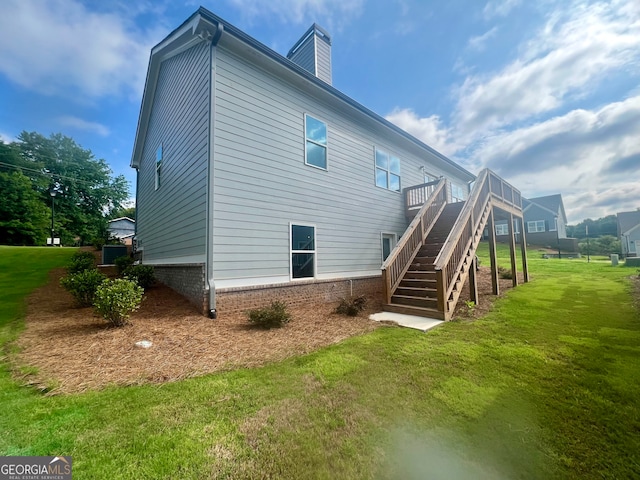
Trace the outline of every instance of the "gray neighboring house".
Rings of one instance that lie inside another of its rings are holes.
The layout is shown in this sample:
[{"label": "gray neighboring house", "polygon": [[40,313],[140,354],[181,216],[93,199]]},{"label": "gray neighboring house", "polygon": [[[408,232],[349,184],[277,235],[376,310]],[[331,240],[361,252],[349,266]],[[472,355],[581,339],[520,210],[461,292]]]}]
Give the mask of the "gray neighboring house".
[{"label": "gray neighboring house", "polygon": [[[285,58],[202,7],[152,49],[131,163],[137,171],[136,256],[142,263],[154,265],[157,277],[213,316],[272,300],[276,294],[292,303],[317,299],[332,301],[345,294],[367,293],[381,289],[381,265],[409,224],[401,189],[445,177],[449,201],[466,200],[473,174],[331,86],[331,38],[323,29],[313,24]],[[237,293],[242,293],[246,302],[239,306]]]},{"label": "gray neighboring house", "polygon": [[135,220],[128,217],[120,217],[120,218],[109,220],[107,230],[111,236],[121,240],[124,243],[130,245],[134,236],[135,232]]},{"label": "gray neighboring house", "polygon": [[618,237],[621,243],[621,252],[624,257],[633,257],[640,256],[640,209],[635,211],[617,213],[617,225]]},{"label": "gray neighboring house", "polygon": [[[556,247],[559,239],[563,249],[566,249],[567,241],[562,239],[567,239],[567,220],[562,198],[561,194],[554,194],[554,195],[532,198],[528,199],[524,197],[522,203],[523,205],[525,232],[528,244]],[[506,241],[508,230],[506,221],[495,222],[496,234],[499,241]],[[516,235],[520,234],[521,225],[516,222],[514,228]]]}]

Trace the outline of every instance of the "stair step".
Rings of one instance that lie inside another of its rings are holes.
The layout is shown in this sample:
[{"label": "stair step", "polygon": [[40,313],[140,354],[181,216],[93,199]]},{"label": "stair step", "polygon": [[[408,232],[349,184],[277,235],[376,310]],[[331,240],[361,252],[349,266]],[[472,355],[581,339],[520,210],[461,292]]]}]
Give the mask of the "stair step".
[{"label": "stair step", "polygon": [[435,267],[433,263],[426,263],[412,262],[411,267],[410,265],[411,270],[416,271],[431,271],[435,272]]},{"label": "stair step", "polygon": [[436,289],[436,281],[434,277],[433,279],[427,278],[428,279],[422,278],[407,278],[406,276],[400,281],[399,287],[414,287],[421,288]]},{"label": "stair step", "polygon": [[428,318],[439,319],[443,321],[444,317],[443,313],[438,311],[437,309],[403,305],[391,304],[383,304],[383,310],[390,312],[403,314],[408,315],[413,315]]},{"label": "stair step", "polygon": [[432,299],[406,295],[392,295],[392,303],[396,304],[414,306],[426,308],[437,308],[437,299]]},{"label": "stair step", "polygon": [[403,278],[403,280],[415,279],[428,280],[436,281],[436,272],[434,271],[417,270],[411,269],[413,270],[408,270]]},{"label": "stair step", "polygon": [[402,286],[402,283],[395,291],[394,295],[408,296],[424,298],[429,299],[437,298],[437,292],[435,288],[427,288],[412,286]]}]

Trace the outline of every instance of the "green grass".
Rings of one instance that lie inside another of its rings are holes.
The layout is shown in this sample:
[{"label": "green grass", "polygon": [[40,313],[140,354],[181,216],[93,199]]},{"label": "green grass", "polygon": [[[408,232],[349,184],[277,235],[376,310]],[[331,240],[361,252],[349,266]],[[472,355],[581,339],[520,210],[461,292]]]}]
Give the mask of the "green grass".
[{"label": "green grass", "polygon": [[[47,397],[15,384],[4,369],[0,378],[0,408],[11,415],[0,415],[0,455],[73,455],[75,478],[444,478],[638,478],[640,471],[640,317],[631,300],[627,277],[634,272],[600,262],[530,259],[532,282],[509,293],[486,318],[473,322],[451,322],[426,334],[401,328],[384,328],[308,355],[256,369],[244,369],[165,385],[118,388],[78,395]],[[2,299],[1,312],[5,305],[21,305],[23,294],[46,278],[39,274]],[[22,260],[4,261],[5,252],[30,257],[33,250],[0,250],[3,275],[13,279]],[[43,271],[63,259],[39,260]],[[508,251],[499,249],[500,263],[508,267]],[[14,338],[19,327],[11,320],[10,334],[2,338]],[[485,245],[481,248],[482,265],[489,265]]]}]

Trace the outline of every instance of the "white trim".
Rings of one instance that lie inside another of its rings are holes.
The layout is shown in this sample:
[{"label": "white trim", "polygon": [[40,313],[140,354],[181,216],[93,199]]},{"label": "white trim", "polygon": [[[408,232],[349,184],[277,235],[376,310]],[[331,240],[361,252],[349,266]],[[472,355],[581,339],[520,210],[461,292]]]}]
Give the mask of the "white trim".
[{"label": "white trim", "polygon": [[[317,260],[318,256],[317,233],[317,228],[315,224],[310,224],[299,222],[289,222],[289,280],[293,282],[297,282],[301,280],[307,280],[311,278],[317,278]],[[314,236],[313,240],[314,250],[304,250],[294,249],[292,244],[293,240],[292,229],[293,225],[297,226],[313,228],[313,232]],[[313,254],[313,277],[293,278],[293,265],[292,258],[293,254]]]},{"label": "white trim", "polygon": [[243,287],[266,286],[274,284],[290,283],[290,277],[286,275],[282,276],[274,276],[264,277],[244,278],[217,280],[215,283],[215,287],[218,292],[221,289]]},{"label": "white trim", "polygon": [[[527,221],[527,233],[542,233],[546,231],[545,221],[543,220],[535,220],[533,221]],[[542,222],[542,230],[538,230],[537,223],[540,223],[538,222]],[[531,224],[536,224],[535,229],[535,231],[532,231],[531,226]]]},{"label": "white trim", "polygon": [[[305,165],[311,167],[324,171],[328,171],[329,163],[329,152],[328,148],[329,140],[329,130],[327,122],[319,118],[314,115],[309,114],[305,112],[304,115],[303,127],[304,129],[303,135],[304,139],[304,161]],[[307,117],[310,117],[315,120],[324,124],[326,133],[326,144],[324,145],[321,144],[312,139],[307,139]],[[307,142],[309,141],[316,145],[325,149],[325,161],[326,165],[324,168],[319,166],[308,163],[307,158]]]},{"label": "white trim", "polygon": [[321,274],[314,278],[309,277],[307,278],[291,280],[286,276],[277,276],[261,277],[243,278],[219,280],[216,283],[216,291],[219,292],[229,289],[256,287],[287,286],[294,286],[302,284],[313,284],[322,281],[324,282],[333,280],[340,281],[351,279],[355,279],[381,276],[381,270],[368,270],[370,271],[348,272],[338,272]]},{"label": "white trim", "polygon": [[[167,265],[204,263],[206,260],[205,254],[195,255],[175,257],[169,257],[158,259],[143,259],[143,264],[154,265]],[[138,252],[142,249],[137,249]]]}]

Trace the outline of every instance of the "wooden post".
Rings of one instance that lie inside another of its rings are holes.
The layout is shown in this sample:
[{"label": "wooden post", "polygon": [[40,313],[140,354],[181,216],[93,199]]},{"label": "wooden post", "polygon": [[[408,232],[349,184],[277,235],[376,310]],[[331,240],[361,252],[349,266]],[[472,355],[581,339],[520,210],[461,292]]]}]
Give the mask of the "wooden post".
[{"label": "wooden post", "polygon": [[508,227],[510,233],[509,237],[510,237],[509,243],[510,249],[510,255],[511,265],[512,279],[513,285],[515,288],[518,284],[517,275],[516,250],[515,252],[515,237],[513,225],[513,215],[511,212],[509,215],[509,223]]},{"label": "wooden post", "polygon": [[530,279],[529,278],[528,263],[526,245],[526,238],[523,217],[519,220],[521,220],[521,251],[522,259],[523,273],[524,283],[528,283]]},{"label": "wooden post", "polygon": [[496,241],[494,218],[493,207],[491,207],[489,215],[488,223],[489,227],[489,248],[491,267],[492,291],[494,295],[499,295],[500,292],[499,287],[497,264]]},{"label": "wooden post", "polygon": [[385,299],[387,304],[391,304],[391,288],[389,275],[387,269],[383,269],[385,270],[382,270],[382,277],[384,285],[385,291]]},{"label": "wooden post", "polygon": [[437,297],[437,301],[438,311],[442,312],[446,320],[446,309],[445,292],[446,288],[444,280],[445,276],[444,273],[446,272],[443,270],[436,270],[436,281]]},{"label": "wooden post", "polygon": [[474,302],[475,305],[478,305],[479,298],[478,293],[476,273],[477,264],[477,260],[474,254],[471,263],[469,273],[469,282],[470,296],[470,300]]}]

